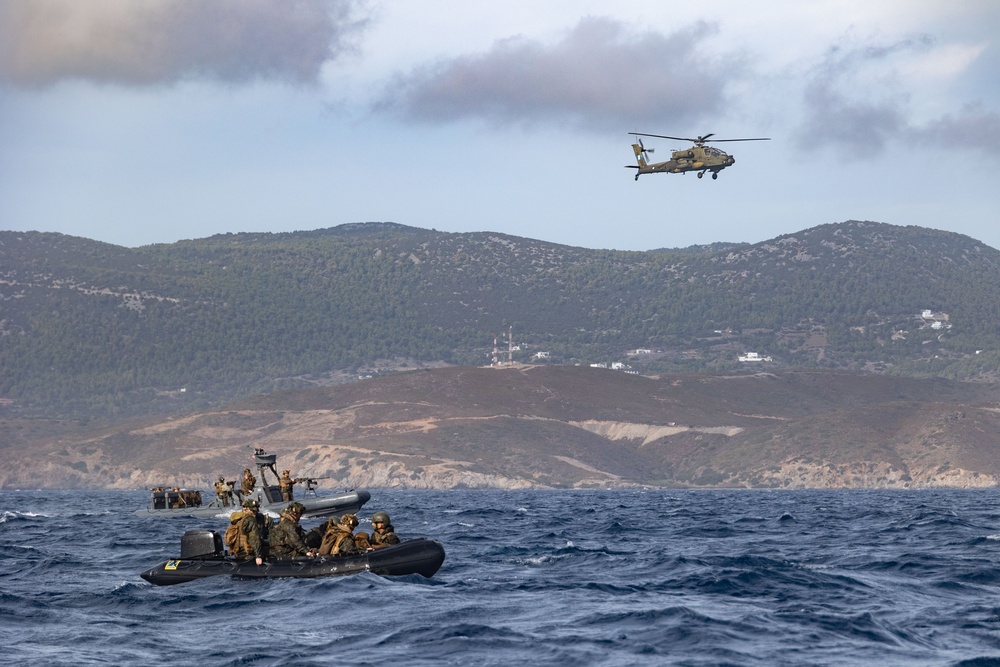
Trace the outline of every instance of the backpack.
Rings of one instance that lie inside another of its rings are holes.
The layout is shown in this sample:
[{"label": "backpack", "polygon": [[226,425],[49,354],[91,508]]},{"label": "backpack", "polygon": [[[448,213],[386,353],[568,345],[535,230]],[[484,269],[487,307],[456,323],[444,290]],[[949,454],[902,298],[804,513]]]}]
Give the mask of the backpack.
[{"label": "backpack", "polygon": [[231,524],[226,530],[224,536],[224,543],[230,552],[235,552],[238,538],[239,528],[237,524]]},{"label": "backpack", "polygon": [[[241,532],[242,519],[239,519],[229,525],[226,530],[224,536],[224,543],[231,553],[235,553],[245,546],[245,538]],[[236,518],[235,514],[231,519]]]}]

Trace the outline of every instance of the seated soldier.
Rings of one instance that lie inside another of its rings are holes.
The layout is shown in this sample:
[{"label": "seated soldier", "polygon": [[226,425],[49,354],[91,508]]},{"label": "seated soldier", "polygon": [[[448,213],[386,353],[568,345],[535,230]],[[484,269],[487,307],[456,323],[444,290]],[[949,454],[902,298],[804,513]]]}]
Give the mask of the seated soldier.
[{"label": "seated soldier", "polygon": [[320,547],[319,555],[351,555],[360,553],[354,542],[353,531],[358,525],[358,520],[354,514],[344,514],[336,524],[332,520],[327,523],[327,529]]},{"label": "seated soldier", "polygon": [[259,502],[254,498],[248,498],[242,503],[243,511],[233,513],[230,518],[231,524],[235,527],[232,545],[227,538],[227,544],[230,548],[233,556],[240,559],[253,558],[258,566],[268,557],[268,543],[269,533],[272,527],[271,519],[258,512]]},{"label": "seated soldier", "polygon": [[373,530],[370,539],[372,549],[377,549],[401,543],[400,539],[395,533],[388,514],[384,512],[376,512],[371,518],[373,526]]},{"label": "seated soldier", "polygon": [[356,548],[361,551],[366,551],[372,548],[369,539],[369,535],[365,532],[359,532],[354,535],[354,540]]},{"label": "seated soldier", "polygon": [[304,543],[305,532],[299,523],[304,507],[299,502],[293,502],[282,511],[280,522],[270,531],[269,539],[270,557],[277,560],[289,559],[301,556],[313,556],[314,552]]}]

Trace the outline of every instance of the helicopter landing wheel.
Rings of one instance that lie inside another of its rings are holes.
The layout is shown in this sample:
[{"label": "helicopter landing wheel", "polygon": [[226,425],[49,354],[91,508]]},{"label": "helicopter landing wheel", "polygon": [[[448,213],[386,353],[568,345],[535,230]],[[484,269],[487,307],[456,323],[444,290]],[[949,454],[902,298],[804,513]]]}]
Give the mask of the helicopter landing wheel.
[{"label": "helicopter landing wheel", "polygon": [[704,172],[699,172],[697,175],[697,176],[699,179],[703,178],[704,174]]},{"label": "helicopter landing wheel", "polygon": [[712,175],[712,179],[715,180],[717,180],[718,176],[718,173],[713,173]]},{"label": "helicopter landing wheel", "polygon": [[635,181],[637,181],[639,177],[639,174],[637,173],[634,178]]}]

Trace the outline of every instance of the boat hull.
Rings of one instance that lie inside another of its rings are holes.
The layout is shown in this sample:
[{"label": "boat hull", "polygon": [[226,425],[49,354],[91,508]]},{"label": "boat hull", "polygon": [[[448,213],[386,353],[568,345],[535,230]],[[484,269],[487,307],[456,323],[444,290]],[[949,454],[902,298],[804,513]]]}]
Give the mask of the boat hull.
[{"label": "boat hull", "polygon": [[169,560],[140,574],[143,579],[155,585],[161,586],[178,584],[215,576],[226,575],[249,579],[290,577],[295,578],[309,578],[339,576],[368,572],[385,576],[400,576],[418,574],[430,578],[440,569],[445,557],[443,546],[437,541],[421,538],[402,542],[396,545],[352,556],[325,556],[312,558],[308,557],[267,562],[259,566],[252,560],[241,560],[225,557],[178,559]]},{"label": "boat hull", "polygon": [[[358,512],[362,506],[370,500],[370,492],[363,490],[358,490],[327,496],[305,498],[297,500],[304,508],[302,519],[319,518]],[[211,504],[194,507],[163,509],[145,508],[134,512],[136,516],[165,518],[188,517],[210,518],[226,516],[241,509],[237,506],[223,507],[214,500]],[[260,511],[278,515],[291,502],[268,502],[263,494],[254,495],[261,501]]]}]

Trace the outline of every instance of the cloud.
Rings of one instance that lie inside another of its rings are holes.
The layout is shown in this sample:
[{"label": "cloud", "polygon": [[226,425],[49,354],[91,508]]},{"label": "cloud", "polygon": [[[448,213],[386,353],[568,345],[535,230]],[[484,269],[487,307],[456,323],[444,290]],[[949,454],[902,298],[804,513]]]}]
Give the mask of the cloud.
[{"label": "cloud", "polygon": [[689,126],[693,120],[720,109],[726,100],[726,84],[743,72],[742,60],[736,56],[710,57],[700,46],[718,32],[716,25],[702,22],[669,35],[652,32],[632,33],[612,18],[585,18],[553,46],[519,37],[499,41],[483,55],[459,57],[414,69],[395,78],[375,108],[412,120],[433,123],[478,119],[501,125],[553,122],[593,129]]},{"label": "cloud", "polygon": [[996,157],[1000,156],[1000,113],[985,111],[979,104],[970,104],[963,108],[958,115],[946,115],[921,127],[913,128],[910,132],[910,138],[918,142],[925,142],[940,148],[957,149],[973,149],[990,156]]},{"label": "cloud", "polygon": [[907,98],[898,88],[891,66],[893,58],[899,54],[927,50],[932,43],[928,36],[918,36],[887,45],[866,45],[847,48],[836,46],[828,50],[822,63],[814,69],[804,88],[804,108],[806,116],[797,134],[800,148],[817,149],[830,146],[838,148],[846,156],[863,159],[883,150],[887,141],[905,132],[907,128],[905,109]]},{"label": "cloud", "polygon": [[[882,152],[889,141],[900,140],[928,146],[947,148],[972,148],[988,155],[1000,155],[1000,113],[984,109],[981,104],[966,104],[958,113],[948,114],[919,125],[913,122],[908,93],[901,89],[899,71],[912,70],[915,64],[924,70],[923,80],[958,77],[984,49],[954,47],[932,50],[933,40],[927,36],[916,36],[888,45],[869,45],[846,49],[837,46],[828,51],[822,63],[813,71],[804,88],[805,119],[796,134],[800,148],[812,151],[831,146],[850,158],[865,159]],[[928,73],[927,58],[941,54],[957,56],[948,63],[940,63]]]},{"label": "cloud", "polygon": [[27,87],[46,86],[67,78],[137,86],[168,83],[193,77],[232,82],[272,79],[300,82],[315,81],[323,63],[350,48],[349,38],[365,24],[354,18],[363,0],[211,0],[0,0],[0,82]]}]

